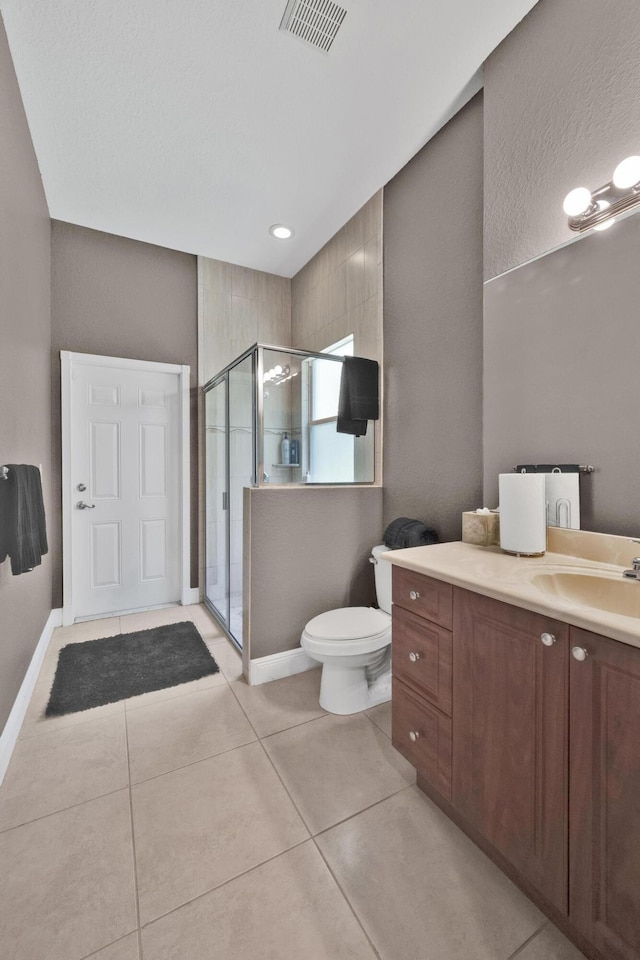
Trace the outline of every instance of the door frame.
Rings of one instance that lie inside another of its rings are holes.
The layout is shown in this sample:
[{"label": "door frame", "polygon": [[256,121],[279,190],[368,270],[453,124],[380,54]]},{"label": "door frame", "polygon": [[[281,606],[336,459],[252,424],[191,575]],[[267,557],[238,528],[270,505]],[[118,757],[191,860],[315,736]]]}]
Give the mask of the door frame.
[{"label": "door frame", "polygon": [[187,605],[193,602],[191,586],[190,551],[191,500],[190,495],[190,366],[80,353],[61,351],[61,434],[62,456],[62,510],[63,596],[62,621],[65,626],[73,624],[75,619],[75,604],[73,592],[72,513],[72,467],[74,448],[74,440],[72,428],[72,402],[71,389],[74,366],[84,364],[105,367],[115,367],[143,372],[173,374],[179,377],[178,443],[181,461],[179,472],[180,506],[179,518],[181,551],[180,561],[181,579],[181,604]]}]

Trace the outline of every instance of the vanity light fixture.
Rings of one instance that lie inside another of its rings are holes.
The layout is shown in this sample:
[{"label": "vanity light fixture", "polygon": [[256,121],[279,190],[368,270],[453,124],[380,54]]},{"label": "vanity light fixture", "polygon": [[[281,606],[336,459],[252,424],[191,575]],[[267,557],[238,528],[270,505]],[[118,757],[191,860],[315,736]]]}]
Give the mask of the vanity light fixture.
[{"label": "vanity light fixture", "polygon": [[631,156],[622,161],[614,170],[612,181],[592,191],[584,187],[578,187],[570,191],[565,198],[563,208],[568,217],[568,223],[571,230],[581,232],[591,229],[604,230],[613,225],[616,216],[625,212],[640,204],[640,156]]},{"label": "vanity light fixture", "polygon": [[276,385],[285,381],[298,374],[297,372],[291,373],[289,365],[283,366],[278,364],[266,372],[263,377],[263,382]]},{"label": "vanity light fixture", "polygon": [[272,236],[278,239],[284,240],[293,237],[295,232],[292,228],[282,224],[274,224],[269,227],[269,231]]}]

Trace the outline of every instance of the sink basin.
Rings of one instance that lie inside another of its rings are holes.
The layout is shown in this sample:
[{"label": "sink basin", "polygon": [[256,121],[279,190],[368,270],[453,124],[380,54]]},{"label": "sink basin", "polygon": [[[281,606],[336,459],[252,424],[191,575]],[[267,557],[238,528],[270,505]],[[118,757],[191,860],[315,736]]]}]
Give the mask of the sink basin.
[{"label": "sink basin", "polygon": [[536,574],[531,579],[531,583],[545,593],[558,598],[619,615],[634,617],[640,617],[640,582],[581,573],[557,572],[553,573]]}]

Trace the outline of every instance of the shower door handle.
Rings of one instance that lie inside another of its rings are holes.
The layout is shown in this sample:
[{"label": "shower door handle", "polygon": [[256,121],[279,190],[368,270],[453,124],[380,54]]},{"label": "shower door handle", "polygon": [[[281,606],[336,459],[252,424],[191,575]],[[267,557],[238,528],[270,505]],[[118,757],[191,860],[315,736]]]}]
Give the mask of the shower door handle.
[{"label": "shower door handle", "polygon": [[228,495],[226,491],[223,491],[222,496],[222,507],[223,511],[228,509]]}]

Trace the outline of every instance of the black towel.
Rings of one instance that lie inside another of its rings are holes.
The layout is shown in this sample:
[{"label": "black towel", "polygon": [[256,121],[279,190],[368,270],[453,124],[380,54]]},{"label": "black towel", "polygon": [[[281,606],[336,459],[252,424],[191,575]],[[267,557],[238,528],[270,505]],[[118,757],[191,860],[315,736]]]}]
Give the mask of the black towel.
[{"label": "black towel", "polygon": [[432,544],[440,542],[437,533],[420,521],[404,517],[399,517],[392,521],[387,527],[384,533],[383,542],[389,549],[399,549]]},{"label": "black towel", "polygon": [[41,563],[42,556],[48,552],[45,515],[39,467],[28,465],[7,464],[8,474],[6,479],[0,479],[0,563],[10,556],[12,575],[18,575],[31,570]]},{"label": "black towel", "polygon": [[367,434],[367,420],[377,420],[379,416],[378,361],[357,357],[344,357],[341,375],[337,425],[337,432],[360,436]]}]

